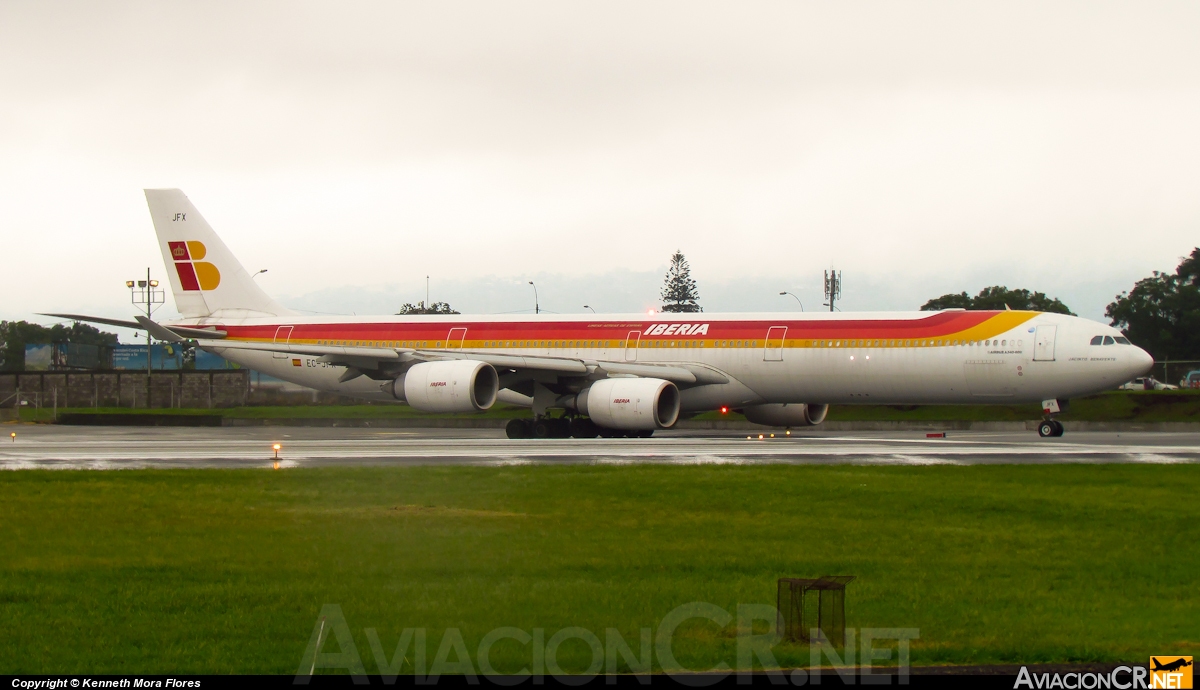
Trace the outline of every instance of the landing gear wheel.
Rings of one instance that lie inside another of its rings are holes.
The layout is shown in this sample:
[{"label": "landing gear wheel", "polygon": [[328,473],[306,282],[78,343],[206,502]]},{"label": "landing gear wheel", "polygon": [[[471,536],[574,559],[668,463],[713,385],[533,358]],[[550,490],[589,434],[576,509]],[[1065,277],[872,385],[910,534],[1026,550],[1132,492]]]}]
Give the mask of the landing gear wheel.
[{"label": "landing gear wheel", "polygon": [[1056,426],[1055,430],[1053,434],[1054,437],[1059,437],[1063,436],[1065,430],[1061,422],[1059,422],[1056,420],[1052,420],[1052,423]]},{"label": "landing gear wheel", "polygon": [[532,427],[532,437],[541,439],[550,438],[554,436],[553,420],[546,418],[542,418],[533,422]]},{"label": "landing gear wheel", "polygon": [[1039,436],[1044,438],[1058,436],[1062,434],[1061,425],[1053,420],[1045,420],[1039,424],[1038,430]]},{"label": "landing gear wheel", "polygon": [[512,419],[507,423],[505,428],[508,439],[520,439],[529,438],[532,432],[530,424],[528,420],[518,419]]},{"label": "landing gear wheel", "polygon": [[570,423],[570,435],[575,438],[596,438],[599,434],[599,429],[590,419],[583,417],[574,417]]}]

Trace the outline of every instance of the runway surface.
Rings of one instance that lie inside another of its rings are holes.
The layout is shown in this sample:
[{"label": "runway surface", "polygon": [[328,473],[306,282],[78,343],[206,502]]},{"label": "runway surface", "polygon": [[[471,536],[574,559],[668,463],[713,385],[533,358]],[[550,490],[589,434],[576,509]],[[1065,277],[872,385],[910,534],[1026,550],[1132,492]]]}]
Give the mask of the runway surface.
[{"label": "runway surface", "polygon": [[[462,465],[575,464],[810,464],[933,465],[1085,463],[1200,463],[1200,433],[1082,432],[1046,440],[1031,432],[949,432],[948,438],[929,439],[922,432],[871,432],[845,433],[809,431],[776,437],[714,432],[660,432],[650,439],[608,439],[508,440],[500,430],[285,428],[110,428],[26,425],[4,425],[0,445],[0,469],[271,468],[273,443],[281,443],[280,459],[282,467],[457,464]],[[10,432],[18,433],[15,442],[8,438]]]}]

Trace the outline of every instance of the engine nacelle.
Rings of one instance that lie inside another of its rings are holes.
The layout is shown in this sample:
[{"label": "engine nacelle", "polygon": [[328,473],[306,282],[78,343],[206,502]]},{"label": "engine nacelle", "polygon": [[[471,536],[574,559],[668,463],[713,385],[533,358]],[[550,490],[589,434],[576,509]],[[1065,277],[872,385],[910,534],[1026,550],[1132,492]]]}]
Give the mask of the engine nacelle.
[{"label": "engine nacelle", "polygon": [[671,427],[678,419],[680,407],[680,395],[677,387],[669,381],[650,378],[616,378],[597,381],[578,395],[577,404],[579,411],[589,416],[594,423],[602,427],[625,430],[649,430]]},{"label": "engine nacelle", "polygon": [[827,415],[829,406],[825,404],[769,404],[749,406],[742,411],[749,422],[769,426],[795,427],[812,426],[822,423]]},{"label": "engine nacelle", "polygon": [[499,389],[498,374],[492,366],[484,362],[471,360],[455,360],[420,363],[414,366],[390,384],[391,394],[416,409],[429,412],[468,412],[489,409],[496,400]]}]

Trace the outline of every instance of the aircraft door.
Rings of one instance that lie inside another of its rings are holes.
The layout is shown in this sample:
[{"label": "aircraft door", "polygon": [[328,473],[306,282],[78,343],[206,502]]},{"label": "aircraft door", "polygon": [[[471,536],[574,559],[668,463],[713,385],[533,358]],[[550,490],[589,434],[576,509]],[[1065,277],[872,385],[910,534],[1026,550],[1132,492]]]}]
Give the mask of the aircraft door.
[{"label": "aircraft door", "polygon": [[467,328],[452,328],[447,336],[446,345],[447,349],[455,348],[462,349],[465,341],[465,337],[467,332]]},{"label": "aircraft door", "polygon": [[1055,353],[1056,326],[1051,325],[1036,326],[1034,354],[1033,361],[1055,361]]},{"label": "aircraft door", "polygon": [[[292,326],[281,326],[277,328],[273,341],[276,344],[286,344],[290,341],[290,337],[294,327]],[[285,359],[289,357],[289,353],[285,352],[272,352],[273,359]]]},{"label": "aircraft door", "polygon": [[764,343],[764,361],[782,361],[787,327],[783,326],[774,326],[769,328]]},{"label": "aircraft door", "polygon": [[630,331],[627,336],[625,351],[625,361],[637,361],[637,348],[639,347],[640,341],[641,331]]}]

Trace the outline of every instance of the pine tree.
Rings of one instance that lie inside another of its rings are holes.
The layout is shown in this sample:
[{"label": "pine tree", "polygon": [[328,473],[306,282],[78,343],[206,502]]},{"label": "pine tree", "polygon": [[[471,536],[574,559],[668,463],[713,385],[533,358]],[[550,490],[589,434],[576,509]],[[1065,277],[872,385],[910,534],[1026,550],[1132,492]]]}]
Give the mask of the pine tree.
[{"label": "pine tree", "polygon": [[701,312],[702,308],[697,304],[698,294],[696,283],[690,276],[690,268],[682,252],[677,250],[672,257],[661,293],[661,298],[664,303],[660,311],[666,312],[685,313]]}]

